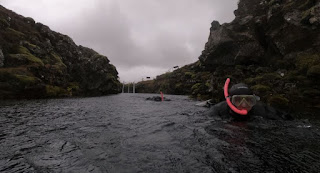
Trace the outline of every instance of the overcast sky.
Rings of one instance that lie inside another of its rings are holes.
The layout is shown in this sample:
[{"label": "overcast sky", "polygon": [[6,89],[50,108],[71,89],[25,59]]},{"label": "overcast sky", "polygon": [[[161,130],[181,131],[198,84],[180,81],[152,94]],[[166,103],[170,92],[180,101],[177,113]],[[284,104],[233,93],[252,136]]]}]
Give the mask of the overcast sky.
[{"label": "overcast sky", "polygon": [[153,78],[172,69],[172,67],[177,65],[181,67],[197,61],[207,41],[209,34],[210,25],[213,20],[217,20],[221,23],[230,22],[235,18],[233,12],[237,7],[238,0],[0,0],[0,4],[26,17],[32,17],[37,22],[43,23],[48,26],[53,30],[70,36],[77,45],[82,45],[93,49],[99,53],[108,57],[112,64],[116,66],[121,81],[129,82],[138,81],[148,76]]}]

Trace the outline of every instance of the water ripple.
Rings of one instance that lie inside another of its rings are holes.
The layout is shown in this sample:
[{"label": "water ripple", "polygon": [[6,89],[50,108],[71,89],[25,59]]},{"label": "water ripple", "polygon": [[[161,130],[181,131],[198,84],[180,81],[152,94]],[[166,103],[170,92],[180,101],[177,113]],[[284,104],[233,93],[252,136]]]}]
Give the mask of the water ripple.
[{"label": "water ripple", "polygon": [[197,103],[184,96],[165,96],[173,101],[167,102],[156,102],[144,100],[155,95],[148,94],[121,94],[104,97],[57,99],[42,100],[0,101],[0,172],[157,172],[317,172],[320,168],[320,139],[319,124],[306,121],[275,121],[256,119],[250,122],[236,122],[210,118],[205,115],[207,108],[193,106]]}]

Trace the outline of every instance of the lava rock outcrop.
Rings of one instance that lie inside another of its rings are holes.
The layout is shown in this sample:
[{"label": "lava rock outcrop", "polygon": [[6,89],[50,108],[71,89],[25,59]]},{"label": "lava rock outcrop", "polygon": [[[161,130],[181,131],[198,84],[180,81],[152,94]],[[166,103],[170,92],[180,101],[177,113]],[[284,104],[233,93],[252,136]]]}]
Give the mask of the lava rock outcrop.
[{"label": "lava rock outcrop", "polygon": [[71,38],[66,35],[50,30],[50,28],[40,23],[36,23],[32,18],[19,15],[1,6],[0,7],[0,98],[43,98],[50,97],[77,96],[86,96],[111,94],[119,92],[120,84],[117,70],[109,61],[107,57],[99,54],[92,49],[76,45]]},{"label": "lava rock outcrop", "polygon": [[320,107],[319,101],[320,97],[320,82],[319,78],[320,70],[320,0],[305,0],[301,1],[287,0],[239,0],[238,8],[234,13],[236,17],[231,23],[220,24],[218,21],[212,21],[209,38],[199,59],[201,63],[206,69],[212,73],[212,88],[214,99],[218,101],[224,100],[221,89],[227,76],[232,79],[232,83],[245,82],[265,101],[272,105],[282,108],[293,108]]}]

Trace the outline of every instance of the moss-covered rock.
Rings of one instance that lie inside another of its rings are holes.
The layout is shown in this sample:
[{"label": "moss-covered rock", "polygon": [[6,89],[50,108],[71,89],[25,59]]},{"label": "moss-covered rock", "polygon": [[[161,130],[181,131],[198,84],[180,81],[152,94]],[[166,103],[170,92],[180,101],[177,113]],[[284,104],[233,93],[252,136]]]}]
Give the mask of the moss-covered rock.
[{"label": "moss-covered rock", "polygon": [[309,69],[313,66],[315,65],[319,65],[320,63],[320,55],[318,54],[314,54],[304,53],[302,54],[301,54],[297,57],[296,62],[296,66],[300,72],[305,73],[306,73],[308,69]]},{"label": "moss-covered rock", "polygon": [[303,92],[303,96],[305,97],[309,97],[310,98],[311,97],[312,98],[320,96],[320,90],[311,88],[307,89],[304,89]]},{"label": "moss-covered rock", "polygon": [[10,41],[11,42],[16,42],[16,43],[20,41],[21,40],[25,39],[25,37],[26,37],[24,33],[21,32],[11,28],[6,28],[3,32],[3,36],[5,39]]},{"label": "moss-covered rock", "polygon": [[70,92],[72,91],[68,91],[68,90],[58,86],[46,85],[45,88],[46,92],[46,96],[49,97],[63,97],[73,95]]},{"label": "moss-covered rock", "polygon": [[36,77],[25,68],[20,67],[18,68],[0,68],[0,89],[2,93],[2,95],[0,95],[0,98],[33,98],[37,97],[38,98],[43,96],[42,90],[43,86],[42,85],[41,86],[42,82],[39,78]]},{"label": "moss-covered rock", "polygon": [[3,54],[0,53],[0,91],[6,95],[0,95],[1,98],[33,98],[54,97],[77,95],[102,95],[118,93],[120,84],[116,68],[111,64],[107,57],[99,54],[92,49],[81,46],[77,46],[70,37],[50,30],[50,28],[40,23],[36,23],[32,18],[26,18],[11,11],[6,9],[0,5],[0,50]]},{"label": "moss-covered rock", "polygon": [[246,69],[246,66],[242,65],[235,65],[235,69],[243,70]]},{"label": "moss-covered rock", "polygon": [[[28,49],[30,53],[34,55],[35,56],[43,57],[49,52],[46,50],[42,49],[37,45],[31,43],[27,41],[24,41],[20,42],[20,45]],[[37,35],[36,33],[35,35]]]},{"label": "moss-covered rock", "polygon": [[271,91],[271,88],[269,86],[258,84],[259,85],[255,85],[250,88],[254,91],[252,92],[259,94],[257,95],[262,95],[266,94],[266,93]]},{"label": "moss-covered rock", "polygon": [[259,75],[258,75],[255,77],[248,78],[244,80],[245,83],[251,85],[260,84],[264,84],[271,83],[275,80],[281,79],[281,76],[277,73],[263,73]]},{"label": "moss-covered rock", "polygon": [[274,95],[270,97],[268,101],[270,105],[277,108],[284,109],[288,107],[289,101],[288,99],[281,95]]},{"label": "moss-covered rock", "polygon": [[33,85],[37,83],[38,81],[39,83],[39,79],[33,76],[20,75],[16,74],[14,76],[21,84],[25,86],[29,85]]},{"label": "moss-covered rock", "polygon": [[310,77],[315,77],[319,78],[320,74],[320,65],[316,65],[311,67],[310,68],[307,72],[307,76]]},{"label": "moss-covered rock", "polygon": [[198,83],[194,84],[191,88],[192,95],[197,96],[199,99],[199,96],[204,97],[209,95],[209,89],[210,85],[206,83]]},{"label": "moss-covered rock", "polygon": [[28,49],[22,46],[17,46],[14,51],[17,54],[9,54],[6,60],[6,66],[9,67],[15,67],[23,65],[33,65],[31,64],[37,65],[44,66],[44,64],[41,59],[37,57],[30,53]]},{"label": "moss-covered rock", "polygon": [[267,73],[271,71],[272,70],[268,67],[258,67],[255,71],[255,73]]},{"label": "moss-covered rock", "polygon": [[191,87],[191,89],[193,94],[197,94],[199,91],[199,90],[202,85],[201,83],[197,83],[195,84]]},{"label": "moss-covered rock", "polygon": [[[1,75],[6,74],[13,74],[11,75],[15,74],[19,74],[22,75],[31,74],[27,69],[26,67],[19,67],[15,68],[0,68],[0,75],[3,74]],[[0,78],[0,80],[2,79],[4,78]]]},{"label": "moss-covered rock", "polygon": [[178,83],[175,85],[175,89],[182,89],[182,85],[183,87],[182,83]]},{"label": "moss-covered rock", "polygon": [[20,68],[0,68],[0,82],[5,82],[20,81],[20,78],[23,82],[24,78],[23,80],[24,77],[29,78],[24,81],[34,81],[28,79],[33,78],[31,73],[29,73],[27,69],[22,67]]},{"label": "moss-covered rock", "polygon": [[303,80],[307,78],[297,71],[295,70],[292,71],[290,71],[284,76],[284,80],[286,80],[292,82],[296,82],[298,80]]},{"label": "moss-covered rock", "polygon": [[279,0],[270,0],[268,3],[269,7],[270,6],[281,3],[281,1]]},{"label": "moss-covered rock", "polygon": [[252,78],[248,78],[244,80],[246,84],[252,85],[261,83],[263,80],[263,76],[260,75]]},{"label": "moss-covered rock", "polygon": [[6,20],[2,18],[0,18],[0,28],[4,29],[10,26],[10,25],[7,20]]},{"label": "moss-covered rock", "polygon": [[72,93],[78,93],[80,89],[80,88],[79,84],[76,82],[73,82],[69,83],[69,84],[67,88],[67,92],[68,91]]},{"label": "moss-covered rock", "polygon": [[191,79],[193,75],[194,76],[195,75],[191,72],[185,72],[185,76],[187,79]]},{"label": "moss-covered rock", "polygon": [[292,62],[282,59],[278,60],[275,62],[275,67],[289,69],[292,67]]},{"label": "moss-covered rock", "polygon": [[281,79],[281,76],[277,73],[266,73],[262,75],[262,79],[265,81],[271,81]]},{"label": "moss-covered rock", "polygon": [[39,47],[35,45],[30,43],[30,42],[25,41],[22,43],[24,47],[25,47],[30,51],[36,50],[37,49],[41,49]]},{"label": "moss-covered rock", "polygon": [[32,55],[28,54],[9,54],[7,58],[7,64],[6,62],[7,67],[15,67],[23,65],[28,65],[37,64],[42,66],[44,65],[42,61],[38,58]]},{"label": "moss-covered rock", "polygon": [[[301,15],[302,21],[303,22],[307,22],[312,16],[312,12],[314,7],[309,9],[308,9],[302,12],[302,17]],[[305,6],[303,5],[305,4],[301,5],[301,7]]]},{"label": "moss-covered rock", "polygon": [[47,54],[43,60],[42,60],[44,64],[58,65],[59,66],[67,68],[67,67],[63,62],[61,57],[54,52],[50,52],[52,53]]}]

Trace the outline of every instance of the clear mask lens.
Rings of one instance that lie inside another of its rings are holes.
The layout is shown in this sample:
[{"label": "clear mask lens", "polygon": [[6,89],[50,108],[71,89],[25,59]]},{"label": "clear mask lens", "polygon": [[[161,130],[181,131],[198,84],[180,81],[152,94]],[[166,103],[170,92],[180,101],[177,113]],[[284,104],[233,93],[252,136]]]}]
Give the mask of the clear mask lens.
[{"label": "clear mask lens", "polygon": [[233,105],[238,106],[239,106],[244,103],[251,107],[255,105],[258,99],[255,95],[233,95],[231,101]]}]

